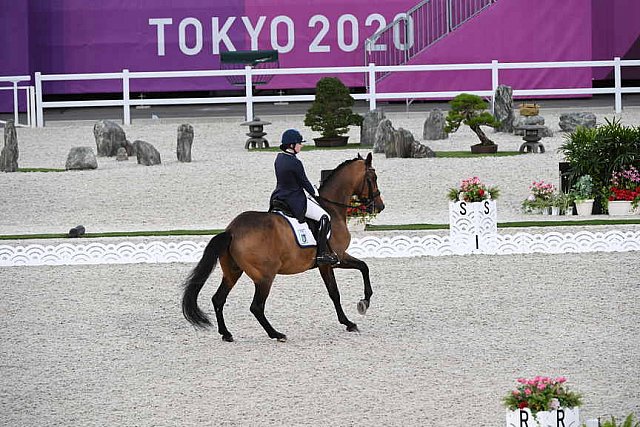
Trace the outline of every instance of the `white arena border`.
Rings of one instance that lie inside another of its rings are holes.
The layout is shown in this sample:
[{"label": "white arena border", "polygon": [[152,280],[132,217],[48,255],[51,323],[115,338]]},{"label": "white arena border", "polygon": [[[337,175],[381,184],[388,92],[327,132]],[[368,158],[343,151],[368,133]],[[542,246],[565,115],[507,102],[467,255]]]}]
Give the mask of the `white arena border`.
[{"label": "white arena border", "polygon": [[[544,234],[533,234],[521,232],[513,234],[497,234],[495,245],[489,249],[471,251],[453,247],[450,237],[433,235],[417,236],[367,237],[353,239],[347,252],[358,258],[392,258],[476,254],[499,255],[539,253],[557,254],[562,253],[611,252],[640,251],[640,231],[629,231],[615,230],[603,232],[582,231],[574,233],[551,232]],[[158,241],[135,243],[130,242],[112,243],[81,243],[76,240],[74,243],[63,243],[55,245],[0,245],[0,266],[82,265],[103,264],[160,263],[183,262],[190,263],[199,261],[207,242],[180,241],[176,242]]]}]

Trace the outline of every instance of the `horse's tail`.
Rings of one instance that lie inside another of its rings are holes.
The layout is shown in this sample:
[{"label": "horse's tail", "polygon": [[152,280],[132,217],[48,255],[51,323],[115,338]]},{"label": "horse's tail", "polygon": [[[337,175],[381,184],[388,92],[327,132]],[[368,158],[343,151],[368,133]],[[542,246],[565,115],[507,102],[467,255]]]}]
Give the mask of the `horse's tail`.
[{"label": "horse's tail", "polygon": [[203,328],[212,325],[206,314],[198,307],[197,302],[198,295],[212,271],[216,266],[219,258],[228,248],[231,241],[231,234],[226,231],[213,237],[207,245],[201,259],[184,282],[184,291],[182,301],[182,311],[184,316],[189,322],[195,326]]}]

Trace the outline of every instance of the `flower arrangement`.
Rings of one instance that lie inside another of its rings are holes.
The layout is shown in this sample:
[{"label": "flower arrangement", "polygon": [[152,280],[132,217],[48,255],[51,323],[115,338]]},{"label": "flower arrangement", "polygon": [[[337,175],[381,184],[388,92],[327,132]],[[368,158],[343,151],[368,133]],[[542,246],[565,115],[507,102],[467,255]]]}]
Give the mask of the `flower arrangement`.
[{"label": "flower arrangement", "polygon": [[582,402],[580,394],[568,390],[565,385],[566,377],[560,377],[554,378],[537,376],[532,379],[519,378],[517,388],[504,397],[503,401],[508,410],[513,410],[529,408],[533,414],[539,411],[551,411],[560,407],[569,408],[580,406]]},{"label": "flower arrangement", "polygon": [[628,168],[618,172],[613,172],[611,182],[609,201],[632,201],[632,207],[636,208],[640,202],[640,174],[636,168],[630,165]]},{"label": "flower arrangement", "polygon": [[377,212],[370,212],[365,204],[361,202],[357,195],[352,195],[350,201],[349,205],[347,208],[347,219],[350,220],[355,221],[355,223],[367,223],[377,216]]},{"label": "flower arrangement", "polygon": [[571,193],[575,201],[579,202],[593,198],[593,180],[591,176],[587,174],[579,177],[575,183],[572,188]]},{"label": "flower arrangement", "polygon": [[448,198],[454,202],[460,201],[473,202],[479,202],[490,199],[498,199],[500,192],[496,186],[490,187],[482,183],[478,177],[472,177],[467,179],[462,180],[459,188],[451,188],[448,193]]},{"label": "flower arrangement", "polygon": [[522,203],[522,209],[526,212],[531,212],[535,210],[546,209],[554,205],[554,200],[558,194],[555,187],[552,183],[547,183],[543,180],[539,181],[534,181],[529,188],[530,192],[529,196]]}]

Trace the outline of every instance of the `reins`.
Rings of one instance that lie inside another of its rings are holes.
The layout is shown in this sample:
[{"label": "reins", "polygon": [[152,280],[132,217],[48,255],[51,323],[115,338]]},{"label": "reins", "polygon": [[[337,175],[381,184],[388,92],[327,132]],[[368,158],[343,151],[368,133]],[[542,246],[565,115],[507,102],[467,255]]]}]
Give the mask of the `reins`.
[{"label": "reins", "polygon": [[[360,200],[363,205],[369,210],[374,204],[374,199],[380,195],[380,191],[373,191],[373,185],[370,178],[366,176],[365,180],[362,184],[362,188],[360,191],[361,195],[364,191],[364,187],[366,183],[368,190],[368,197],[362,197]],[[328,203],[344,208],[349,208],[352,206],[350,204],[346,204],[325,198],[319,194],[318,198]],[[374,169],[368,168],[367,172]]]}]

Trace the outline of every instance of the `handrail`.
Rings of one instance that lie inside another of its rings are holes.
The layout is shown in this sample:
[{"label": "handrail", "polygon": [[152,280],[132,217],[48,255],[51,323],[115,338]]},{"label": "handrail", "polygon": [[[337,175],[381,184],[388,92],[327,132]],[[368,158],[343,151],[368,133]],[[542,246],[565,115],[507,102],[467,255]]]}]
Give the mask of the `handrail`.
[{"label": "handrail", "polygon": [[[402,65],[407,63],[413,58],[477,15],[498,0],[423,0],[406,12],[397,15],[392,22],[379,30],[365,40],[364,59],[366,64],[373,62],[380,65]],[[379,81],[389,73],[376,74],[376,81]]]},{"label": "handrail", "polygon": [[[127,125],[131,124],[130,107],[140,105],[181,105],[246,103],[246,118],[253,118],[253,104],[261,102],[291,102],[310,101],[314,99],[314,95],[253,95],[252,75],[305,75],[312,74],[329,75],[355,73],[368,77],[371,83],[366,92],[352,95],[356,100],[368,100],[370,110],[375,110],[377,100],[396,99],[450,99],[463,92],[474,94],[492,99],[499,84],[499,70],[555,68],[581,68],[614,67],[614,88],[559,88],[545,89],[513,88],[513,96],[529,96],[614,94],[615,113],[622,112],[622,94],[631,93],[640,93],[640,87],[622,87],[621,71],[623,67],[640,67],[640,60],[621,60],[618,56],[612,60],[592,61],[567,61],[500,63],[496,60],[486,63],[457,64],[397,65],[386,65],[380,66],[372,63],[366,66],[307,68],[253,69],[249,66],[239,70],[171,71],[159,72],[131,72],[126,69],[118,73],[111,73],[50,75],[35,73],[36,122],[39,127],[44,126],[43,110],[47,108],[66,108],[100,106],[116,106],[123,107],[123,123]],[[209,76],[245,75],[245,96],[186,98],[147,99],[142,100],[130,99],[129,84],[132,79],[200,77],[204,75]],[[456,70],[485,70],[491,73],[491,87],[481,90],[460,90],[456,91],[408,92],[378,93],[375,81],[372,77],[381,72],[394,73],[401,72],[453,71]],[[105,78],[122,80],[122,99],[81,101],[42,101],[42,83],[49,81],[82,80],[100,80]]]}]

